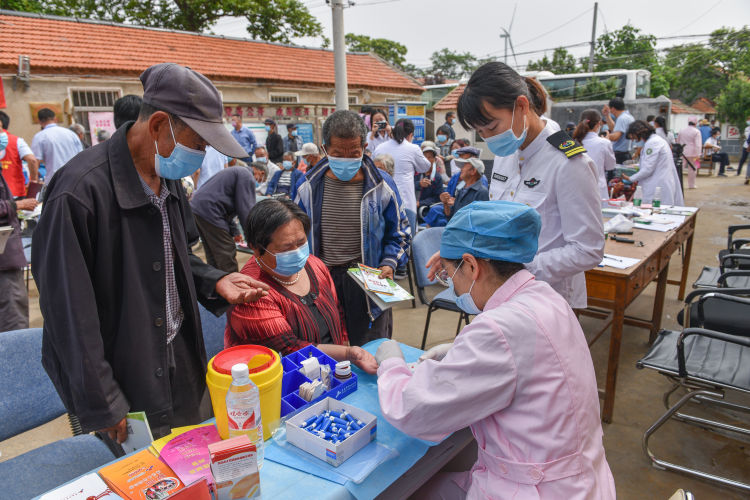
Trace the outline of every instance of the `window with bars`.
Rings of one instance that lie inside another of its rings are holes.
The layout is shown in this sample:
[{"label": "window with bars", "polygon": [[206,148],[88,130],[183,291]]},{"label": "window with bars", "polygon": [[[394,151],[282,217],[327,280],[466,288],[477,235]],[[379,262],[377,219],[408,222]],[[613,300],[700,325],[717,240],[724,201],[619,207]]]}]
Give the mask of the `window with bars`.
[{"label": "window with bars", "polygon": [[348,98],[349,104],[352,105],[354,104],[358,104],[358,96],[356,95],[349,95]]},{"label": "window with bars", "polygon": [[298,103],[299,101],[299,96],[296,94],[269,94],[269,99],[271,103],[285,104]]},{"label": "window with bars", "polygon": [[74,121],[80,124],[85,128],[86,132],[85,137],[89,138],[89,120],[88,113],[100,111],[112,111],[115,101],[120,98],[122,94],[122,90],[118,88],[70,88],[69,93],[72,105],[72,113]]}]

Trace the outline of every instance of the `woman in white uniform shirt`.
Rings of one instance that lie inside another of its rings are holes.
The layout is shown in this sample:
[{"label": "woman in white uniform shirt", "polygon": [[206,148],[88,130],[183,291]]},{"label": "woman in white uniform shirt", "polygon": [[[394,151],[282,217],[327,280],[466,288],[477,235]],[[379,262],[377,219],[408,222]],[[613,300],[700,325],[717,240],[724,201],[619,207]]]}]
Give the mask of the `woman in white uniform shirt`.
[{"label": "woman in white uniform shirt", "polygon": [[671,145],[674,144],[674,138],[672,134],[666,130],[666,119],[662,116],[656,116],[652,125],[655,129],[656,134],[661,137]]},{"label": "woman in white uniform shirt", "polygon": [[611,141],[599,136],[599,132],[602,124],[602,118],[600,112],[594,109],[586,109],[581,116],[581,120],[573,132],[573,138],[581,143],[589,156],[594,162],[597,167],[597,176],[599,191],[599,195],[604,204],[609,197],[607,186],[606,172],[614,170],[616,162]]},{"label": "woman in white uniform shirt", "polygon": [[[526,267],[539,279],[547,282],[575,308],[587,307],[587,298],[584,272],[597,266],[603,257],[604,243],[601,207],[597,185],[596,167],[582,147],[563,132],[553,133],[535,111],[533,101],[541,102],[545,95],[544,90],[536,80],[523,77],[502,62],[490,62],[477,69],[471,77],[458,103],[458,117],[464,128],[474,128],[496,156],[490,184],[490,199],[518,201],[535,208],[540,213],[542,224],[537,255]],[[440,268],[438,259],[433,257],[431,275]]]},{"label": "woman in white uniform shirt", "polygon": [[643,190],[643,203],[652,203],[656,187],[661,187],[661,201],[663,205],[684,205],[684,201],[677,172],[670,147],[666,141],[656,134],[654,129],[644,121],[638,120],[630,125],[627,131],[627,136],[632,140],[643,143],[639,160],[639,170],[631,176],[622,175],[623,178],[632,182],[638,182]]},{"label": "woman in white uniform shirt", "polygon": [[414,179],[416,173],[424,173],[430,169],[431,164],[423,154],[419,146],[412,144],[415,128],[413,122],[408,119],[400,119],[393,129],[391,138],[376,148],[373,154],[377,156],[384,154],[390,154],[394,160],[394,173],[393,178],[399,191],[404,207],[416,213],[417,205],[415,192]]}]

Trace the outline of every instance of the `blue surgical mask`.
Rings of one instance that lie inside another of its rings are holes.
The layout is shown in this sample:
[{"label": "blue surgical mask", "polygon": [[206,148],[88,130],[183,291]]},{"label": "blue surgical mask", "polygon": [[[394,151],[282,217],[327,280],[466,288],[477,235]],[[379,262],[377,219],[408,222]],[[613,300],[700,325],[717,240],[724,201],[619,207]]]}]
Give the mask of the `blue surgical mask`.
[{"label": "blue surgical mask", "polygon": [[438,134],[437,137],[438,142],[442,142],[440,143],[447,141],[447,136],[443,134]]},{"label": "blue surgical mask", "polygon": [[458,150],[454,150],[453,152],[452,150],[452,156],[455,158],[459,158],[460,156],[458,152]]},{"label": "blue surgical mask", "polygon": [[457,119],[456,118],[452,118],[451,123],[453,125],[455,125],[457,123]]},{"label": "blue surgical mask", "polygon": [[155,140],[156,153],[155,154],[155,167],[157,175],[163,178],[177,180],[190,176],[200,168],[206,152],[189,148],[177,142],[175,138],[170,118],[168,118],[172,136],[175,146],[169,157],[163,157],[158,152],[158,146]]},{"label": "blue surgical mask", "polygon": [[361,167],[363,157],[355,158],[341,158],[328,156],[329,167],[336,177],[342,181],[346,182],[352,179],[357,173]]},{"label": "blue surgical mask", "polygon": [[271,252],[266,248],[267,252],[276,258],[276,267],[272,270],[276,273],[282,276],[291,276],[297,273],[303,269],[309,257],[309,247],[307,242],[300,247],[296,249],[284,252],[276,253]]},{"label": "blue surgical mask", "polygon": [[295,130],[292,130],[291,133],[292,136],[296,137],[298,136],[298,132],[295,128]]},{"label": "blue surgical mask", "polygon": [[255,161],[263,163],[267,163],[268,161],[269,160],[265,157],[257,157]]},{"label": "blue surgical mask", "polygon": [[448,293],[452,295],[456,304],[460,309],[469,314],[474,315],[480,314],[483,311],[477,307],[471,295],[471,291],[475,283],[475,279],[472,283],[468,292],[461,294],[460,296],[456,296],[453,282],[453,278],[464,261],[462,261],[448,280],[449,284]]},{"label": "blue surgical mask", "polygon": [[512,128],[514,122],[515,104],[514,105],[511,122],[511,127],[507,130],[494,136],[484,139],[489,149],[496,155],[502,157],[510,156],[516,152],[523,143],[527,135],[526,118],[524,115],[524,129],[521,135],[517,138],[515,135]]},{"label": "blue surgical mask", "polygon": [[633,143],[633,147],[643,147],[645,141],[641,140],[639,141],[634,141]]},{"label": "blue surgical mask", "polygon": [[267,126],[266,124],[265,129],[268,132],[270,132],[271,128],[268,124]]},{"label": "blue surgical mask", "polygon": [[4,132],[0,132],[0,151],[1,151],[5,150],[8,145],[8,141],[9,141],[7,133],[3,131]]},{"label": "blue surgical mask", "polygon": [[284,170],[288,170],[292,169],[293,165],[292,161],[286,160],[285,159],[282,163],[282,165]]}]

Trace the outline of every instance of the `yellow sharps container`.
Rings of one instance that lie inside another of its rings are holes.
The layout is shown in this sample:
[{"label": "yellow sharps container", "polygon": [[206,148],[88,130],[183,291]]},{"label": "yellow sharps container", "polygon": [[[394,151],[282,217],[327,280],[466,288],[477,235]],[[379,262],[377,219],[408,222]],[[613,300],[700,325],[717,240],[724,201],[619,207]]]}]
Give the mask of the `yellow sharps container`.
[{"label": "yellow sharps container", "polygon": [[226,405],[226,396],[232,381],[231,368],[234,364],[244,363],[248,365],[250,378],[259,390],[264,441],[269,438],[273,430],[277,427],[280,416],[280,408],[283,370],[280,357],[278,353],[266,347],[257,345],[240,345],[223,350],[208,362],[206,381],[209,390],[218,431],[222,439],[229,438]]}]

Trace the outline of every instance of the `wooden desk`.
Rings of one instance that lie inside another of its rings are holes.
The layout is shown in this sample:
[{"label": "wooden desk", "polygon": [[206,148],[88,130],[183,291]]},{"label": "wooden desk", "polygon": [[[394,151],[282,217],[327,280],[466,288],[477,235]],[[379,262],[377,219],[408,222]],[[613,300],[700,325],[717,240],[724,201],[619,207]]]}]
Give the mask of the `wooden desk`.
[{"label": "wooden desk", "polygon": [[[602,408],[602,418],[604,422],[611,422],[613,414],[616,382],[623,328],[625,323],[650,330],[650,342],[654,339],[660,329],[667,283],[679,285],[678,299],[683,300],[689,267],[697,212],[689,216],[677,229],[667,232],[663,232],[635,229],[634,234],[626,237],[645,243],[641,246],[607,240],[605,246],[605,254],[642,259],[636,266],[623,270],[607,267],[600,267],[586,272],[586,279],[589,308],[581,313],[608,320],[604,326],[588,344],[592,345],[611,324],[611,332],[605,389],[600,391],[600,395],[604,400]],[[652,316],[649,320],[625,316],[625,310],[655,278],[657,285]],[[681,280],[670,282],[667,278],[671,256],[684,244]],[[602,314],[601,308],[611,312]]]}]

